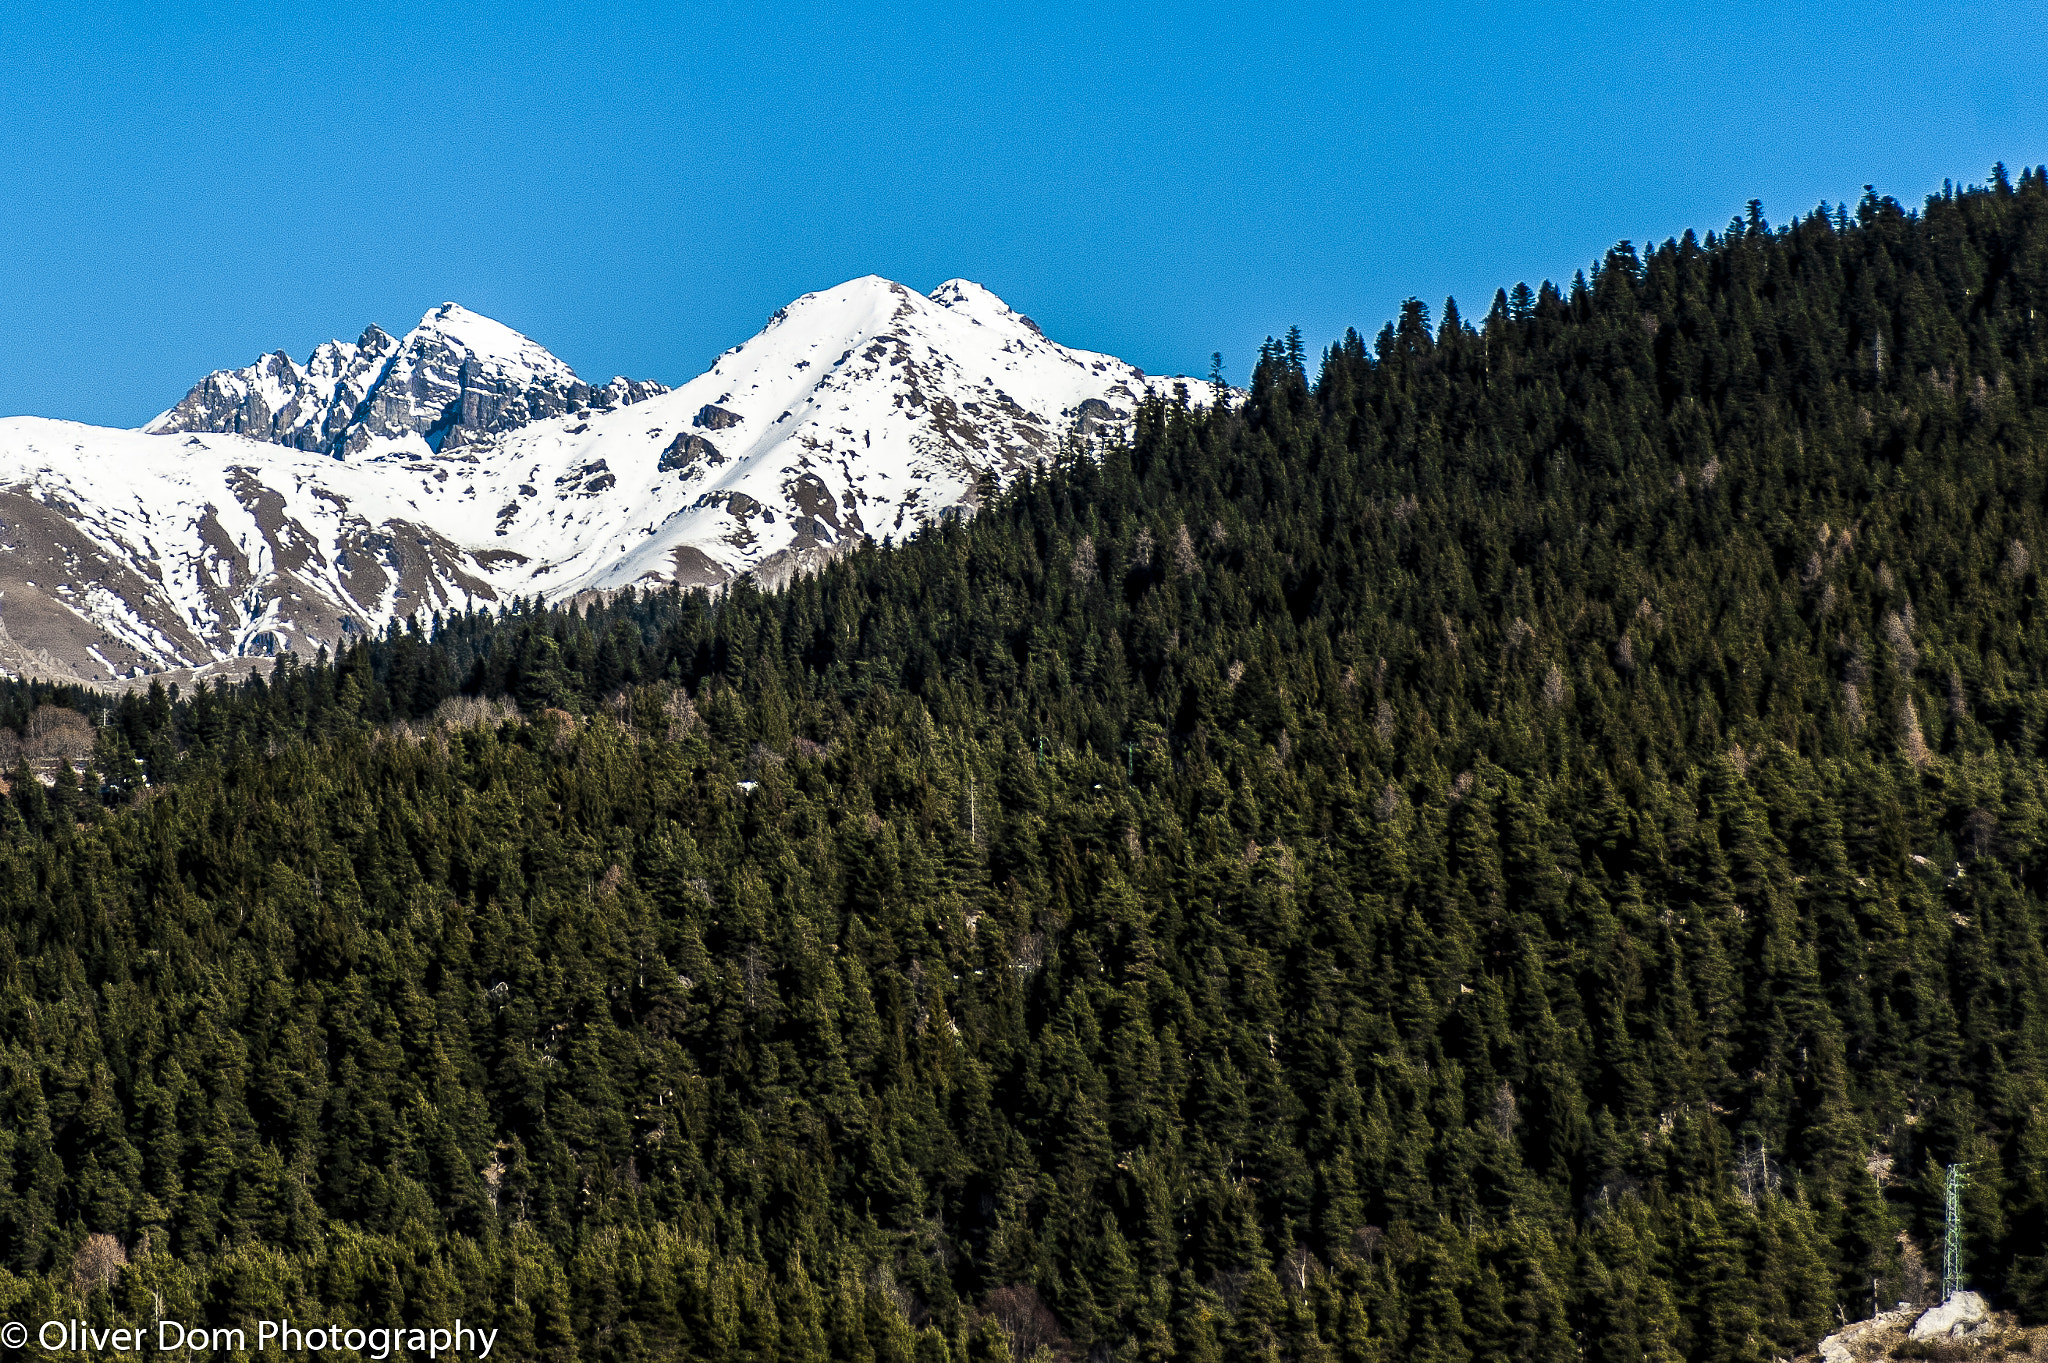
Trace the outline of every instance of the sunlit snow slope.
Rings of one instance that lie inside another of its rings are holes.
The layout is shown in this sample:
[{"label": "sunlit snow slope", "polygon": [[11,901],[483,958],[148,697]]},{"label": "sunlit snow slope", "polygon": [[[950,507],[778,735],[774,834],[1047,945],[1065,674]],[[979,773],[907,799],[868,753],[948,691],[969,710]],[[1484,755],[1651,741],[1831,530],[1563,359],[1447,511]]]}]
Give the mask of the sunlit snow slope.
[{"label": "sunlit snow slope", "polygon": [[[351,445],[344,423],[300,444],[302,425],[249,423],[249,436],[208,431],[128,432],[32,418],[0,419],[0,670],[96,679],[290,649],[305,653],[418,612],[630,586],[714,586],[745,572],[775,583],[863,539],[902,536],[936,515],[970,507],[983,472],[1003,478],[1049,455],[1069,433],[1089,435],[1127,419],[1147,394],[1212,402],[1206,381],[1153,378],[1112,357],[1062,348],[981,286],[953,280],[927,296],[871,276],[796,300],[692,382],[627,405],[589,406],[498,431],[480,421],[465,439],[428,442],[419,418],[447,387],[390,420],[391,434]],[[469,336],[523,336],[467,312],[455,319]],[[378,357],[387,379],[419,333]],[[233,370],[249,392],[264,376]],[[351,358],[337,350],[326,367],[346,370]]]}]

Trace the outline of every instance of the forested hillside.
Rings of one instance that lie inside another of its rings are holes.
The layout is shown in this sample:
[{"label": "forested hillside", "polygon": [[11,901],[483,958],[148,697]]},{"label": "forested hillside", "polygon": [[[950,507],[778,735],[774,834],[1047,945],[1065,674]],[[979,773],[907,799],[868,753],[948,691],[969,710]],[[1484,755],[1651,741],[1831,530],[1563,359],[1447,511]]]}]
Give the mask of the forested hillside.
[{"label": "forested hillside", "polygon": [[1968,1160],[1968,1279],[2029,1318],[2048,1316],[2048,625],[2036,557],[2048,556],[2048,173],[1903,208],[1888,199],[1608,255],[1568,289],[1516,287],[1477,319],[1409,304],[1396,325],[1310,360],[1296,339],[1268,346],[1240,410],[1145,409],[1129,443],[1090,449],[906,544],[865,550],[778,594],[627,596],[602,607],[435,620],[241,687],[111,698],[14,685],[0,711],[26,737],[52,705],[100,724],[90,770],[44,787],[22,758],[0,820],[0,1316],[241,1321],[263,1312],[501,1325],[510,1357],[555,1359],[1124,1360],[1766,1360],[1808,1349],[1840,1319],[1939,1289],[1942,1166]]}]

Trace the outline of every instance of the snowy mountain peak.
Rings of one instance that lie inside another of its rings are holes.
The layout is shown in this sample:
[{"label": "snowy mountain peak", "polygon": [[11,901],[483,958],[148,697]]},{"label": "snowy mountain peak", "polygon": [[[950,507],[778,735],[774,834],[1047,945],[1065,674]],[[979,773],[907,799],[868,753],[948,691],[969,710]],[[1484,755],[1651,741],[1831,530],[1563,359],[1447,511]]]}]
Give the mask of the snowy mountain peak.
[{"label": "snowy mountain peak", "polygon": [[507,326],[451,301],[427,312],[399,348],[404,353],[428,350],[431,339],[440,341],[471,364],[504,372],[522,371],[571,383],[577,381],[573,369],[541,345]]},{"label": "snowy mountain peak", "polygon": [[[522,477],[490,521],[488,535],[534,557],[516,591],[554,596],[644,584],[714,584],[746,572],[774,582],[864,539],[898,538],[939,517],[972,509],[983,474],[1004,479],[1051,456],[1069,436],[1091,437],[1130,419],[1149,396],[1208,405],[1220,396],[1201,380],[1151,378],[1118,358],[1061,347],[990,291],[967,280],[951,280],[928,296],[876,275],[800,297],[776,312],[757,335],[719,356],[710,370],[662,397],[600,418],[540,422],[507,437],[498,452]],[[631,506],[637,532],[619,535],[612,504]]]},{"label": "snowy mountain peak", "polygon": [[531,421],[568,413],[615,408],[667,391],[664,385],[619,378],[597,388],[582,382],[565,362],[518,331],[452,301],[428,311],[402,339],[370,325],[354,344],[333,340],[318,345],[303,367],[279,350],[242,369],[217,371],[201,380],[183,400],[142,428],[147,434],[232,433],[292,448],[343,457],[385,453],[425,454],[484,443]]},{"label": "snowy mountain peak", "polygon": [[972,318],[991,320],[1014,319],[1036,334],[1042,334],[1034,321],[1010,308],[1003,300],[985,287],[973,281],[952,278],[939,286],[928,296],[934,303]]}]

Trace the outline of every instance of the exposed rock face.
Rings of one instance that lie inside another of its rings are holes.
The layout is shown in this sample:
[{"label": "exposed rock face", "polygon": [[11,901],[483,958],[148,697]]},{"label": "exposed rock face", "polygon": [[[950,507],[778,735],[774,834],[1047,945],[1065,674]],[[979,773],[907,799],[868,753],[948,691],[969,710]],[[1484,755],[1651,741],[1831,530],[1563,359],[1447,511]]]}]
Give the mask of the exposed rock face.
[{"label": "exposed rock face", "polygon": [[1984,1357],[2019,1356],[2038,1352],[2048,1335],[2033,1341],[2011,1316],[1992,1313],[1984,1299],[1976,1292],[1962,1291],[1928,1310],[1901,1301],[1896,1308],[1849,1324],[1819,1341],[1815,1350],[1822,1363],[1873,1363],[1910,1353],[1908,1342],[1967,1340],[1969,1349],[1982,1349]]},{"label": "exposed rock face", "polygon": [[303,367],[279,350],[240,370],[220,370],[205,377],[176,405],[143,428],[153,433],[202,432],[232,433],[297,449],[332,452],[401,343],[373,324],[354,344],[332,340],[317,347]]},{"label": "exposed rock face", "polygon": [[566,364],[527,337],[452,302],[431,311],[401,340],[372,325],[355,344],[333,341],[318,346],[303,367],[280,350],[240,370],[218,371],[201,380],[179,403],[143,428],[151,434],[230,433],[303,450],[339,456],[359,455],[374,449],[415,446],[424,454],[474,446],[534,421],[576,413],[607,411],[668,392],[660,383],[619,378],[597,387],[582,382]]},{"label": "exposed rock face", "polygon": [[1076,409],[1078,430],[1084,435],[1091,435],[1110,423],[1130,419],[1130,412],[1117,410],[1101,399],[1091,398],[1083,401]]},{"label": "exposed rock face", "polygon": [[1925,1312],[1912,1327],[1909,1337],[1915,1341],[1967,1333],[1969,1328],[1985,1320],[1989,1314],[1988,1306],[1980,1295],[1972,1291],[1959,1291],[1942,1304]]},{"label": "exposed rock face", "polygon": [[726,461],[711,441],[694,433],[684,433],[676,436],[665,450],[657,467],[660,472],[682,471],[686,473],[703,465],[721,465]]}]

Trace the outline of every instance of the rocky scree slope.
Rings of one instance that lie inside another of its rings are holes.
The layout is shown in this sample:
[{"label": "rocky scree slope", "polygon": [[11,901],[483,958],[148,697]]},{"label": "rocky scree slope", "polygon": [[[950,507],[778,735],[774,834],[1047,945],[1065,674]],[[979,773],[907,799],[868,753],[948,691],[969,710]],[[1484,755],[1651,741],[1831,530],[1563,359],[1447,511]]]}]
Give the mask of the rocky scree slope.
[{"label": "rocky scree slope", "polygon": [[399,341],[372,327],[356,345],[323,345],[302,367],[281,354],[209,377],[140,432],[34,418],[0,419],[0,671],[97,681],[287,650],[308,653],[413,614],[638,586],[716,586],[744,573],[774,584],[865,539],[904,535],[934,517],[971,510],[983,474],[1003,479],[1050,456],[1067,436],[1113,430],[1149,395],[1206,404],[1218,398],[1206,381],[1152,377],[1114,357],[1063,348],[983,287],[956,279],[927,295],[872,276],[797,299],[703,374],[674,390],[622,380],[591,389],[545,349],[502,325],[448,303]]}]

